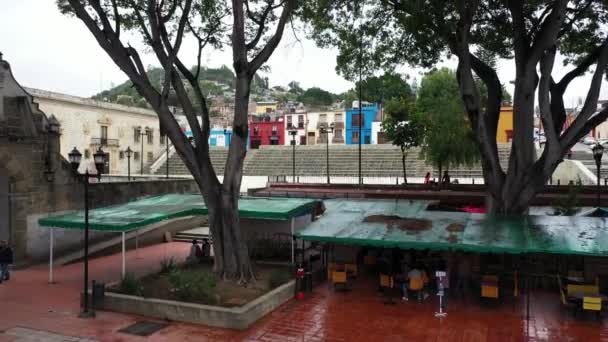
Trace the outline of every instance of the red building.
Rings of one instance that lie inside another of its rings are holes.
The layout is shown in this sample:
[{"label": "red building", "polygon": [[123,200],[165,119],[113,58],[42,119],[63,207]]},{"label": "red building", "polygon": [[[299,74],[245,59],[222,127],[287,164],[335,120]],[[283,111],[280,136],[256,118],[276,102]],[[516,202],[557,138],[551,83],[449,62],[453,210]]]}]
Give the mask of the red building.
[{"label": "red building", "polygon": [[285,123],[282,117],[272,118],[269,116],[250,116],[249,127],[251,133],[250,138],[250,146],[254,149],[259,148],[260,145],[284,145]]}]

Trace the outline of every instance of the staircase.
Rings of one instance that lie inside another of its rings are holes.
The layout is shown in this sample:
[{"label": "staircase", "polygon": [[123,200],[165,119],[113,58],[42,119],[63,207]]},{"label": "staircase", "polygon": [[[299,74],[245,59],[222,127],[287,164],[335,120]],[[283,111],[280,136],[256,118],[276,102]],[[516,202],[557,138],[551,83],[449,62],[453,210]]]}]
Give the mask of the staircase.
[{"label": "staircase", "polygon": [[[573,151],[572,155],[572,159],[580,161],[586,167],[595,175],[597,174],[597,169],[595,161],[592,153],[590,148],[589,151],[580,151],[582,150]],[[608,177],[608,157],[604,155],[600,169],[600,178],[604,179]]]},{"label": "staircase", "polygon": [[174,236],[173,241],[180,242],[187,242],[191,244],[192,240],[196,240],[200,243],[204,238],[211,240],[208,227],[201,227],[197,228],[186,230],[179,232]]},{"label": "staircase", "polygon": [[[249,150],[245,159],[243,169],[243,176],[276,176],[291,175],[293,171],[292,146],[263,146],[259,149]],[[362,172],[364,177],[403,177],[400,149],[394,145],[363,145],[361,153],[362,157]],[[332,177],[344,177],[358,176],[359,160],[359,150],[358,145],[329,145],[329,169]],[[305,145],[296,147],[296,176],[321,176],[326,174],[327,166],[326,158],[327,152],[325,145]],[[419,157],[421,151],[416,148],[410,150],[406,157],[406,169],[408,177],[424,177],[427,172],[433,171],[433,176],[438,178],[438,170],[434,170]],[[210,148],[210,156],[213,167],[218,175],[222,175],[224,171],[224,166],[228,153],[228,149],[224,147]],[[471,166],[464,166],[449,170],[452,177],[470,177],[479,178],[483,177],[481,167],[478,163]],[[170,175],[185,175],[190,174],[178,155],[174,154],[169,160]],[[500,144],[498,150],[502,166],[506,169],[511,148],[510,144]],[[163,164],[156,173],[164,173],[165,168]]]}]

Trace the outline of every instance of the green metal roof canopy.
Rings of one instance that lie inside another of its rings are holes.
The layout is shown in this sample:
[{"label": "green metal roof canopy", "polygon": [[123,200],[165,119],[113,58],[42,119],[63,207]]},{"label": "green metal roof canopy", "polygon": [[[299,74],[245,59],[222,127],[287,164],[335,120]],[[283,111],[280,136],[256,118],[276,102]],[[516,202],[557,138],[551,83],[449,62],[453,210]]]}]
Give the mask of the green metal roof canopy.
[{"label": "green metal roof canopy", "polygon": [[[514,218],[490,218],[485,215],[456,212],[426,211],[427,202],[400,200],[327,200],[323,202],[327,210],[322,217],[297,234],[298,238],[305,240],[330,242],[339,244],[372,246],[386,248],[447,250],[452,249],[476,252],[511,253],[551,253],[608,256],[608,222],[606,218],[550,216],[525,216]],[[383,222],[363,222],[364,218],[373,215],[383,215],[430,220],[428,229],[416,231],[401,229]],[[452,224],[461,224],[461,228],[456,231],[448,231],[447,227]]]},{"label": "green metal roof canopy", "polygon": [[[151,197],[124,204],[91,210],[89,214],[89,228],[95,230],[121,232],[133,230],[168,219],[196,215],[207,215],[207,209],[200,194],[170,194],[159,196]],[[287,198],[245,198],[238,201],[241,218],[278,220],[286,220],[310,212],[315,205],[317,201],[309,199]],[[39,219],[39,224],[44,227],[84,229],[84,210],[71,213]]]}]

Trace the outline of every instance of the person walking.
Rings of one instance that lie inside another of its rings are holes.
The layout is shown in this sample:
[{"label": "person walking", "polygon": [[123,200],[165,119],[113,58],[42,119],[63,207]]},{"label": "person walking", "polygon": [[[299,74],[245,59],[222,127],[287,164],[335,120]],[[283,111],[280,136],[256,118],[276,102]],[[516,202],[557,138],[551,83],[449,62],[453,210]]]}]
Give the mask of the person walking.
[{"label": "person walking", "polygon": [[11,248],[5,240],[1,240],[0,243],[0,284],[3,281],[8,281],[10,278],[9,265],[13,263],[13,252]]}]

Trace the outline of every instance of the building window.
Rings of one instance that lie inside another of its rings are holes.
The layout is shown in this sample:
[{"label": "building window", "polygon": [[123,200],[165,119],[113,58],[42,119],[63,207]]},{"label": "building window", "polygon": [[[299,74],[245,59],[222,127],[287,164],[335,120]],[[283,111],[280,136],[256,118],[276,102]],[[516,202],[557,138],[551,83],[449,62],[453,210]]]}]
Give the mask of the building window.
[{"label": "building window", "polygon": [[335,129],[334,134],[335,137],[341,137],[342,135],[342,130],[340,129]]},{"label": "building window", "polygon": [[91,155],[90,151],[89,149],[85,149],[84,153],[84,157],[85,159],[89,159]]},{"label": "building window", "polygon": [[292,116],[290,115],[288,116],[287,117],[287,128],[289,129],[293,127],[292,118]]},{"label": "building window", "polygon": [[272,127],[272,135],[276,135],[277,133],[277,127],[278,126],[274,125]]},{"label": "building window", "polygon": [[335,120],[333,121],[338,122],[342,122],[342,114],[335,114]]},{"label": "building window", "polygon": [[362,125],[364,126],[364,123],[361,122],[362,114],[353,114],[352,118],[353,118],[352,126],[354,127],[358,127]]},{"label": "building window", "polygon": [[322,123],[326,123],[327,121],[327,115],[325,114],[320,114],[319,118],[319,122]]},{"label": "building window", "polygon": [[147,152],[147,161],[149,162],[153,162],[154,157],[153,152]]},{"label": "building window", "polygon": [[160,137],[160,144],[163,145],[166,143],[166,138],[167,138],[166,134],[161,134]]},{"label": "building window", "polygon": [[358,143],[359,141],[359,132],[352,132],[352,142],[354,143]]},{"label": "building window", "polygon": [[298,127],[299,129],[303,129],[304,127],[304,116],[302,115],[298,115]]},{"label": "building window", "polygon": [[137,143],[140,141],[141,135],[141,128],[139,127],[135,127],[134,130],[134,142]]},{"label": "building window", "polygon": [[258,136],[259,134],[259,130],[258,126],[254,126],[254,136]]},{"label": "building window", "polygon": [[138,161],[140,157],[140,153],[138,152],[134,152],[133,157],[133,159],[137,161],[137,159]]},{"label": "building window", "polygon": [[153,144],[154,137],[153,134],[153,130],[149,128],[146,128],[147,143],[149,144]]},{"label": "building window", "polygon": [[100,136],[102,140],[103,141],[107,141],[108,137],[108,127],[106,126],[101,126],[101,129]]},{"label": "building window", "polygon": [[119,159],[121,160],[125,158],[125,154],[124,151],[119,151]]}]

